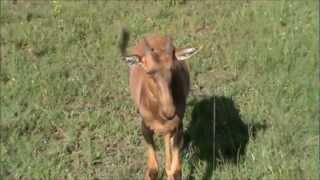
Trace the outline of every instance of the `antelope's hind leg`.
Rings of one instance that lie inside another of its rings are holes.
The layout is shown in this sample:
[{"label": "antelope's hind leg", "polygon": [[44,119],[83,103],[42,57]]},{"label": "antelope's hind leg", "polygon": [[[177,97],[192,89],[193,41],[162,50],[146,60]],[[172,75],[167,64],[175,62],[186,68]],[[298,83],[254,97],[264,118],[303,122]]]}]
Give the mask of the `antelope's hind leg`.
[{"label": "antelope's hind leg", "polygon": [[156,153],[154,140],[153,137],[153,131],[148,128],[142,120],[142,133],[146,143],[147,147],[147,154],[148,158],[147,163],[147,169],[145,175],[145,180],[156,180],[158,176],[159,168],[159,166]]}]

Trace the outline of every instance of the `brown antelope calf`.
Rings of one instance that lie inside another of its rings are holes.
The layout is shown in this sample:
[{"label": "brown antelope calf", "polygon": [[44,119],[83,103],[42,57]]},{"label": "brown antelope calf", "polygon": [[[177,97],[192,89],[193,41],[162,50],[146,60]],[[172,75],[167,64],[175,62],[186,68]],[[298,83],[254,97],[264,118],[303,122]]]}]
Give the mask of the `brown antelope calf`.
[{"label": "brown antelope calf", "polygon": [[169,180],[174,180],[181,179],[181,173],[180,150],[183,143],[183,125],[182,121],[186,106],[186,100],[189,89],[189,75],[187,67],[184,61],[189,58],[197,52],[195,48],[176,49],[171,38],[155,35],[144,38],[136,44],[132,50],[132,54],[128,56],[126,53],[127,44],[129,37],[128,32],[123,31],[120,47],[125,60],[129,64],[130,70],[130,84],[131,94],[142,118],[142,132],[147,145],[148,151],[147,169],[145,179],[150,180],[157,179],[159,167],[155,149],[155,144],[153,138],[154,133],[163,135],[165,144],[165,154],[166,158],[165,167],[167,176]]}]

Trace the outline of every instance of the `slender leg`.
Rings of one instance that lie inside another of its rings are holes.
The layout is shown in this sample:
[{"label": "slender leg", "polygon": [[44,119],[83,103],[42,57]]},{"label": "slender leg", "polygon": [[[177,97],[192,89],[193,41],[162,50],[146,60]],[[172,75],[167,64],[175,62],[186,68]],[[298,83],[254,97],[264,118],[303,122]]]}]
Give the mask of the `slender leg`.
[{"label": "slender leg", "polygon": [[182,127],[178,129],[170,139],[171,153],[171,163],[169,171],[167,171],[168,179],[169,180],[180,180],[182,179],[182,175],[181,168],[182,170],[181,159],[181,154],[180,154],[183,143],[183,132]]},{"label": "slender leg", "polygon": [[170,137],[171,135],[170,134],[166,134],[164,137],[165,149],[165,167],[167,175],[169,172],[170,174],[171,166],[171,157],[172,159],[171,154],[172,156],[171,147],[171,137]]},{"label": "slender leg", "polygon": [[[168,179],[177,180],[181,180],[182,176],[181,169],[181,164],[180,153],[180,149],[178,147],[174,146],[173,145],[172,152],[172,158],[171,169],[171,173],[169,177],[168,175]],[[169,178],[171,175],[171,179]]]},{"label": "slender leg", "polygon": [[147,145],[147,154],[148,158],[147,163],[147,170],[145,176],[145,180],[155,180],[158,176],[159,167],[157,158],[156,154],[155,145],[153,138],[153,134],[155,134],[149,128],[145,126],[144,122],[142,120],[142,133],[144,137],[145,141]]}]

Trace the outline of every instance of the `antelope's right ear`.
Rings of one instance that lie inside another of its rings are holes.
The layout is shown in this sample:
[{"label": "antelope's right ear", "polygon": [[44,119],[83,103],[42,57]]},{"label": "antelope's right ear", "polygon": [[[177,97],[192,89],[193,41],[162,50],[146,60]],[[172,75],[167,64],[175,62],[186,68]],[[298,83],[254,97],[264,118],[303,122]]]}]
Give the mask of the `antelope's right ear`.
[{"label": "antelope's right ear", "polygon": [[177,60],[182,61],[188,59],[194,55],[198,53],[201,48],[200,49],[192,48],[178,48],[180,49],[176,49],[175,55],[177,59]]},{"label": "antelope's right ear", "polygon": [[129,55],[131,56],[126,56],[125,55],[124,60],[129,66],[133,66],[132,65],[140,63],[140,57],[136,55]]}]

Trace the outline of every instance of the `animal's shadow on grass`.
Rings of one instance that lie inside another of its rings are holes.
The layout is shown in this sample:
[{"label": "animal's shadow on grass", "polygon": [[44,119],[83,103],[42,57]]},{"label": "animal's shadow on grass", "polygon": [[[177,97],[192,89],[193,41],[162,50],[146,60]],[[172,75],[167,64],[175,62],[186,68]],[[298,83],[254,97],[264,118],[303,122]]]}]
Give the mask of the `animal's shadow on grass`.
[{"label": "animal's shadow on grass", "polygon": [[236,164],[243,159],[242,157],[245,153],[246,147],[249,141],[249,133],[253,136],[255,135],[257,130],[266,128],[266,125],[260,125],[246,124],[242,121],[238,110],[235,105],[234,101],[231,98],[211,96],[213,97],[202,98],[199,100],[195,100],[190,103],[193,107],[192,114],[192,120],[188,126],[184,136],[185,142],[184,148],[189,156],[189,160],[190,171],[187,177],[188,180],[195,179],[193,177],[195,166],[199,160],[206,162],[206,166],[205,171],[201,178],[204,180],[211,179],[214,168],[222,162],[228,162]]}]

